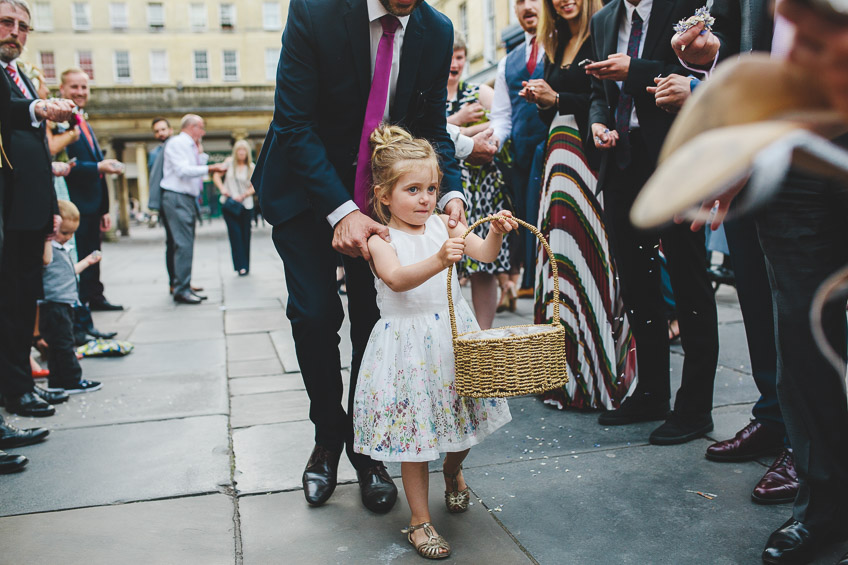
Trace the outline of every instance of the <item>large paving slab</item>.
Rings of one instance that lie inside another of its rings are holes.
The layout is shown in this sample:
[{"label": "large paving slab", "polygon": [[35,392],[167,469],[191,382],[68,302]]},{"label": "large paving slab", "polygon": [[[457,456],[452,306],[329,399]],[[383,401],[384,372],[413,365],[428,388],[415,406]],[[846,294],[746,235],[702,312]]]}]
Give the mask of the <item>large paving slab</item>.
[{"label": "large paving slab", "polygon": [[56,563],[102,565],[197,564],[210,565],[232,565],[235,561],[233,503],[230,497],[218,494],[212,495],[18,516],[0,520],[0,539],[4,539],[2,563],[14,564]]},{"label": "large paving slab", "polygon": [[221,375],[225,375],[226,343],[223,336],[215,339],[180,341],[165,343],[146,344],[136,348],[129,355],[118,358],[95,358],[83,360],[83,369],[85,377],[97,380],[105,380],[105,377],[118,377],[168,374],[177,376],[193,372],[217,370]]},{"label": "large paving slab", "polygon": [[287,422],[307,419],[309,415],[309,401],[305,390],[290,390],[286,391],[236,396],[231,397],[231,427],[238,428],[266,424]]},{"label": "large paving slab", "polygon": [[[141,344],[193,340],[206,340],[219,338],[223,332],[223,317],[220,311],[212,311],[216,316],[205,315],[189,317],[191,314],[180,315],[178,320],[170,319],[143,321],[138,323],[127,339],[137,346]],[[203,309],[202,313],[206,314],[209,310]]]},{"label": "large paving slab", "polygon": [[20,514],[215,492],[230,483],[230,465],[226,416],[207,416],[193,418],[56,431],[46,442],[13,450],[31,459],[25,471],[3,477],[4,496],[0,497],[0,515]]},{"label": "large paving slab", "polygon": [[286,318],[283,308],[254,309],[228,309],[226,313],[225,324],[225,330],[228,335],[232,334],[264,332],[290,328],[290,324]]},{"label": "large paving slab", "polygon": [[253,333],[249,334],[241,334],[231,335],[226,337],[227,349],[227,362],[248,361],[275,358],[277,357],[275,348],[268,333]]},{"label": "large paving slab", "polygon": [[278,375],[284,372],[283,366],[275,356],[270,358],[228,362],[228,374],[229,378],[250,377],[268,375]]},{"label": "large paving slab", "polygon": [[302,378],[298,372],[293,374],[262,376],[235,378],[230,380],[230,394],[234,396],[258,394],[270,392],[277,392],[297,390],[305,390]]},{"label": "large paving slab", "polygon": [[[339,486],[326,506],[312,509],[304,502],[301,491],[260,496],[247,496],[239,499],[245,565],[381,564],[420,565],[424,562],[400,531],[409,523],[409,512],[401,482],[397,480],[399,491],[398,503],[388,514],[380,515],[369,512],[362,506],[357,485]],[[443,497],[444,483],[440,474],[432,474],[429,501],[433,524],[452,546],[453,554],[440,563],[517,565],[533,563],[481,504],[474,504],[467,513],[451,515],[445,510]]]}]

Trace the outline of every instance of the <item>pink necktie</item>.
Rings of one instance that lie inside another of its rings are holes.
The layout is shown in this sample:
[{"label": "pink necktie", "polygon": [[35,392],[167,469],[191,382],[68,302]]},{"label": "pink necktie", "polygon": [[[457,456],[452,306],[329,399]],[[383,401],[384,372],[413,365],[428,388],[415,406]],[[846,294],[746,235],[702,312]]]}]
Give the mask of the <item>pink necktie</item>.
[{"label": "pink necktie", "polygon": [[526,65],[529,76],[533,77],[532,76],[535,71],[537,65],[538,53],[538,47],[535,35],[531,39],[531,48],[529,58]]},{"label": "pink necktie", "polygon": [[383,30],[378,46],[376,57],[373,77],[366,108],[358,154],[354,190],[354,202],[363,213],[368,213],[368,197],[371,181],[371,169],[370,164],[371,154],[369,140],[374,129],[382,122],[387,102],[390,77],[392,65],[394,36],[400,22],[396,17],[389,15],[384,15],[380,19]]},{"label": "pink necktie", "polygon": [[31,99],[34,97],[32,95],[26,87],[21,78],[15,69],[11,65],[7,65],[6,68],[7,73],[9,74],[12,80],[18,87],[27,99]]}]

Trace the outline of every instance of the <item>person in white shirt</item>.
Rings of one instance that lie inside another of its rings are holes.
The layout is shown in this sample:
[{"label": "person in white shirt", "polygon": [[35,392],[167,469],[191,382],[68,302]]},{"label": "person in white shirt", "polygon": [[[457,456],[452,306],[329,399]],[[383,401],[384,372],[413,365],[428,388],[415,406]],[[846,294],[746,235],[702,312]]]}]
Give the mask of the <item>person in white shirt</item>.
[{"label": "person in white shirt", "polygon": [[203,187],[203,179],[207,174],[226,171],[226,166],[222,164],[207,165],[208,155],[202,151],[201,141],[205,133],[205,122],[199,115],[187,114],[181,119],[181,133],[171,139],[165,147],[163,177],[160,185],[162,189],[161,205],[166,215],[174,240],[175,252],[174,257],[175,279],[173,298],[175,302],[187,304],[198,304],[205,298],[193,292],[190,285],[197,210],[195,202]]}]

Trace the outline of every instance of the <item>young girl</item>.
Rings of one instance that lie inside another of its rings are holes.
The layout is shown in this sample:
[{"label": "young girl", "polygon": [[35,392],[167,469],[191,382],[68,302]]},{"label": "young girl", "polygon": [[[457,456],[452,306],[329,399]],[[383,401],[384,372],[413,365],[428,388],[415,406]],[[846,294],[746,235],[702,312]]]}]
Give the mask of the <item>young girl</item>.
[{"label": "young girl", "polygon": [[[354,450],[381,461],[400,461],[405,492],[412,513],[409,527],[403,531],[421,556],[435,560],[450,556],[450,546],[431,526],[428,505],[428,461],[437,460],[440,452],[447,452],[443,468],[446,486],[445,501],[449,513],[465,512],[471,496],[460,470],[470,447],[512,419],[504,399],[471,399],[458,397],[454,387],[454,359],[446,289],[446,268],[460,260],[464,253],[480,261],[493,261],[500,250],[503,234],[518,227],[508,212],[501,212],[502,217],[492,223],[485,241],[472,233],[463,241],[464,226],[448,229],[446,216],[434,215],[441,175],[434,150],[426,140],[416,139],[398,126],[381,126],[371,135],[374,215],[390,228],[391,244],[379,237],[371,237],[368,242],[381,317],[373,329],[362,361],[354,402]],[[457,328],[460,333],[480,329],[469,306],[462,297],[455,272],[452,280]]]}]

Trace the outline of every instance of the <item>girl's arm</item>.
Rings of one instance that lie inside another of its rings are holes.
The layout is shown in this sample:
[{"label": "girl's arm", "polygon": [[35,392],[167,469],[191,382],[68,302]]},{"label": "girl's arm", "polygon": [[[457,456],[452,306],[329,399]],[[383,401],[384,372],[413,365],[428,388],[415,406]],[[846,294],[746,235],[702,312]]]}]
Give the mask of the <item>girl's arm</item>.
[{"label": "girl's arm", "polygon": [[43,259],[43,265],[45,266],[49,265],[52,261],[52,240],[45,240],[44,244]]},{"label": "girl's arm", "polygon": [[[465,239],[465,253],[472,258],[481,262],[493,262],[499,254],[504,234],[518,228],[518,224],[512,217],[511,212],[504,210],[497,213],[502,219],[495,220],[489,223],[490,228],[487,238],[483,239],[471,232]],[[455,228],[448,227],[449,236],[461,238],[467,228],[459,223]],[[440,218],[447,224],[447,216],[441,215]]]},{"label": "girl's arm", "polygon": [[94,252],[75,264],[75,273],[79,274],[87,268],[92,265],[101,261],[102,256]]},{"label": "girl's arm", "polygon": [[462,257],[465,244],[461,237],[452,238],[447,240],[437,254],[417,263],[405,266],[401,266],[394,248],[387,242],[377,235],[372,235],[367,242],[372,259],[372,265],[378,277],[394,292],[403,292],[416,288],[451,265],[459,261]]},{"label": "girl's arm", "polygon": [[[225,197],[230,197],[230,195],[226,189],[225,189],[223,181],[224,175],[219,172],[215,172],[212,176],[213,183],[218,189],[220,194]],[[228,164],[231,158],[227,158],[223,163]]]}]

